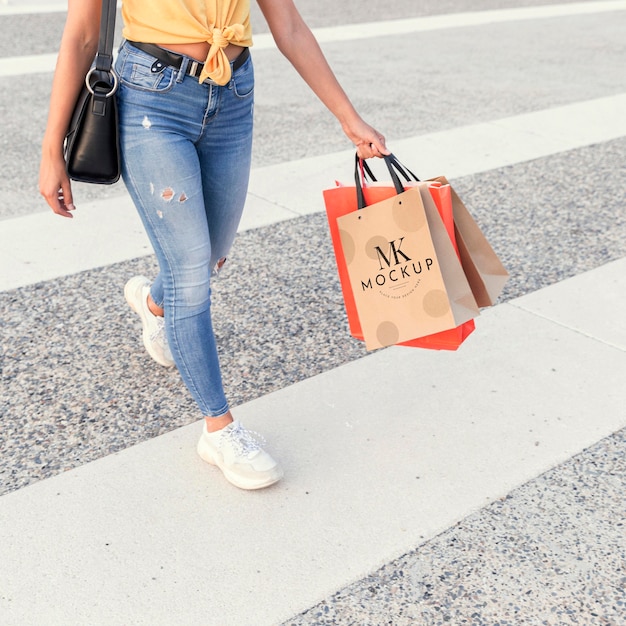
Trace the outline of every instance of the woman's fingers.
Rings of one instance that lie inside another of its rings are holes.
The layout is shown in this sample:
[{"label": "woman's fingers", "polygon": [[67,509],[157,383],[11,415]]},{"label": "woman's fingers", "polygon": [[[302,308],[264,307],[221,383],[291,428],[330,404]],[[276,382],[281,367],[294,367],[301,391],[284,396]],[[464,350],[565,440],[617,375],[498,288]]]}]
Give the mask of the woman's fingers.
[{"label": "woman's fingers", "polygon": [[368,143],[367,140],[356,145],[358,158],[366,159],[374,157],[382,157],[390,153],[386,147],[384,137],[380,136],[377,139]]},{"label": "woman's fingers", "polygon": [[40,193],[52,210],[55,213],[64,217],[73,217],[71,212],[75,209],[70,181],[65,172],[65,166],[62,160],[61,165],[51,164],[49,160],[44,157],[40,173]]},{"label": "woman's fingers", "polygon": [[58,204],[67,212],[75,210],[75,206],[73,203],[73,198],[69,182],[65,185],[65,190],[63,187],[58,190]]},{"label": "woman's fingers", "polygon": [[373,128],[365,124],[361,130],[360,137],[355,143],[357,150],[358,157],[365,159],[375,157],[381,157],[390,153],[386,146],[386,141],[384,136]]}]

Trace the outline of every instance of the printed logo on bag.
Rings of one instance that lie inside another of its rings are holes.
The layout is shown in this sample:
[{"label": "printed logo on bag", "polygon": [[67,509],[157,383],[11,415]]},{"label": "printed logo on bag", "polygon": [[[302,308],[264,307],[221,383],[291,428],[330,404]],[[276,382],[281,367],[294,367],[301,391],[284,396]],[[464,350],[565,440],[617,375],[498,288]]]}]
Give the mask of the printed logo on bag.
[{"label": "printed logo on bag", "polygon": [[434,260],[428,256],[418,260],[413,253],[408,254],[403,248],[405,237],[401,237],[397,239],[382,243],[376,237],[366,243],[366,255],[377,263],[371,267],[375,272],[360,280],[362,290],[366,291],[378,288],[379,294],[392,298],[402,298],[410,294],[419,284],[422,273],[430,271]]}]

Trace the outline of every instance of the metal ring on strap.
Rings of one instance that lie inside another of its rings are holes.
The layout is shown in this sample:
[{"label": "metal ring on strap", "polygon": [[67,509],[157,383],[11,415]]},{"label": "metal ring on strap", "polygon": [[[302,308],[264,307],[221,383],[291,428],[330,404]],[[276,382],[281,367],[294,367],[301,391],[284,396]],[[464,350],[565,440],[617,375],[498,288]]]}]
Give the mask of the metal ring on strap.
[{"label": "metal ring on strap", "polygon": [[[110,71],[108,74],[113,77],[113,84],[110,92],[106,93],[104,98],[108,98],[114,95],[118,88],[118,77],[114,71]],[[93,74],[96,70],[94,66],[87,74],[85,80],[86,85],[89,92],[93,95],[95,95],[93,88],[90,83],[90,79]]]}]

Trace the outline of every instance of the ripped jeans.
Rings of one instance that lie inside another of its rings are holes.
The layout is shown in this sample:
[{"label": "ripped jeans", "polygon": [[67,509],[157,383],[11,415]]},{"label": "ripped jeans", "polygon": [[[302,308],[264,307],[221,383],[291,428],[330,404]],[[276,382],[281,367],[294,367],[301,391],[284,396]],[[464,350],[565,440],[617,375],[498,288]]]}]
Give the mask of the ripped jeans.
[{"label": "ripped jeans", "polygon": [[251,58],[238,68],[227,85],[199,84],[197,79],[183,74],[190,59],[185,59],[180,70],[158,64],[155,58],[124,41],[116,62],[116,70],[120,79],[118,94],[123,179],[138,211],[156,254],[160,270],[151,287],[151,296],[155,303],[164,308],[166,335],[172,355],[183,380],[204,415],[218,417],[230,409],[224,393],[211,316],[211,277],[223,263],[234,240],[246,197],[251,158],[254,76]]}]

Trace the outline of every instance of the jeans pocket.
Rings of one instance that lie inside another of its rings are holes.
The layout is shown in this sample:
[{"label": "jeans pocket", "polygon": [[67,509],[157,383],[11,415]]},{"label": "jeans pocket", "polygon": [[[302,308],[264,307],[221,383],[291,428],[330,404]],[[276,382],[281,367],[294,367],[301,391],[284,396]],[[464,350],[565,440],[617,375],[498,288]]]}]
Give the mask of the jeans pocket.
[{"label": "jeans pocket", "polygon": [[165,92],[171,89],[175,82],[176,72],[173,68],[162,64],[155,58],[141,51],[136,51],[128,46],[120,55],[117,66],[119,78],[122,84],[134,89],[151,92]]},{"label": "jeans pocket", "polygon": [[246,98],[251,96],[254,91],[254,72],[252,60],[248,59],[242,66],[235,71],[232,77],[233,86],[233,90],[236,96],[240,98]]}]

